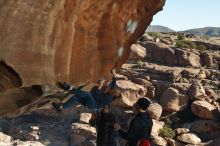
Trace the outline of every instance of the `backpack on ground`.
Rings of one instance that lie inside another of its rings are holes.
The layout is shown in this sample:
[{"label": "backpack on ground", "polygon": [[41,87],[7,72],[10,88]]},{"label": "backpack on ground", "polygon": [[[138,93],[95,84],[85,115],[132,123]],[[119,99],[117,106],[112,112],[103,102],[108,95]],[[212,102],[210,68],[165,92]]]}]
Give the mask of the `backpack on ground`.
[{"label": "backpack on ground", "polygon": [[138,142],[137,146],[150,146],[150,144],[149,140],[145,139],[140,139]]}]

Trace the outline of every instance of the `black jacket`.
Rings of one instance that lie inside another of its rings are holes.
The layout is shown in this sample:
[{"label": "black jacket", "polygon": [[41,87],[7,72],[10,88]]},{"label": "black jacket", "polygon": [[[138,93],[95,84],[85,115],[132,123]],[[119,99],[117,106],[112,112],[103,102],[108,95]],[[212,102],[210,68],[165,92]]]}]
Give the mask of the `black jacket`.
[{"label": "black jacket", "polygon": [[[104,107],[111,103],[114,99],[115,97],[112,96],[109,92],[105,93],[103,93],[102,89],[98,89],[97,85],[96,87],[95,85],[91,90],[90,92],[94,99],[95,99],[96,103],[96,108],[99,109]],[[110,90],[116,88],[117,86],[116,82],[116,78],[114,77],[113,77],[111,82],[109,86],[110,86]]]},{"label": "black jacket", "polygon": [[114,114],[110,113],[106,113],[100,112],[101,113],[97,115],[96,119],[95,119],[92,121],[90,121],[90,124],[94,126],[96,126],[97,132],[97,146],[116,146],[117,144],[116,132],[114,128],[114,124],[116,123],[116,119]]},{"label": "black jacket", "polygon": [[119,134],[122,138],[127,140],[129,146],[137,146],[138,141],[143,138],[148,139],[149,141],[152,128],[153,123],[151,118],[150,117],[148,113],[140,113],[132,120],[128,130],[128,132],[124,132],[123,130],[119,130]]}]

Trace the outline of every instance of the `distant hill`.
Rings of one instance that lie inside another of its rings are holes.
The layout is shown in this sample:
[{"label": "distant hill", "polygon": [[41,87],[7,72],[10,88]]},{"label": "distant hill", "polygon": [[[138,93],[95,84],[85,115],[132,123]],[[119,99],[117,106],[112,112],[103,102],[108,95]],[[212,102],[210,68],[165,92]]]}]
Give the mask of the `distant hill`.
[{"label": "distant hill", "polygon": [[167,27],[159,25],[151,25],[147,28],[146,32],[175,32],[175,31]]},{"label": "distant hill", "polygon": [[183,32],[191,33],[196,35],[200,35],[215,36],[220,36],[220,27],[206,27],[202,28],[192,29],[184,31]]},{"label": "distant hill", "polygon": [[[199,35],[214,36],[220,36],[220,27],[203,27],[205,28],[201,28],[191,29],[183,31],[178,31],[180,32],[191,33],[195,35]],[[146,32],[175,32],[175,31],[167,27],[159,25],[151,25],[147,28]]]}]

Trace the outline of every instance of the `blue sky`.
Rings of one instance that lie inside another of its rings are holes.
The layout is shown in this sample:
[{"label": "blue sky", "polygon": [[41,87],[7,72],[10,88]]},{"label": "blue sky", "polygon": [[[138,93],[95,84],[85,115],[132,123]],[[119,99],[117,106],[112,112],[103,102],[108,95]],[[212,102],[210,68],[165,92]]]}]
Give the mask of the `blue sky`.
[{"label": "blue sky", "polygon": [[220,27],[220,0],[166,0],[166,2],[165,6],[162,11],[156,14],[153,19],[152,25],[161,25],[166,26],[172,29],[177,31],[190,29],[193,28],[208,27],[206,26]]}]

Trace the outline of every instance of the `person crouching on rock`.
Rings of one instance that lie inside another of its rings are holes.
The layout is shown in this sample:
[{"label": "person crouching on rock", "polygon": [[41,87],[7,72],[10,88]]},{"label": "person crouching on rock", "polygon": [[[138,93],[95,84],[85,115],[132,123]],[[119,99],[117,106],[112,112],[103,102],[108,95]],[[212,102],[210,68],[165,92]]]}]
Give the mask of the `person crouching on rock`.
[{"label": "person crouching on rock", "polygon": [[118,132],[120,137],[128,141],[128,146],[150,146],[150,142],[149,141],[153,123],[152,120],[147,112],[147,110],[150,104],[150,101],[146,98],[140,98],[133,106],[133,112],[135,116],[133,120],[131,122],[129,127],[128,132],[126,132],[122,130],[120,125],[117,122],[114,126],[115,128]]},{"label": "person crouching on rock", "polygon": [[100,81],[98,86],[93,87],[91,91],[89,92],[81,90],[83,86],[81,86],[77,88],[72,88],[71,90],[71,86],[68,84],[64,82],[65,83],[59,83],[58,85],[62,88],[70,93],[70,98],[64,103],[53,103],[53,107],[57,110],[56,111],[60,112],[64,109],[66,109],[70,108],[76,104],[80,104],[85,106],[92,111],[97,111],[102,108],[109,104],[115,99],[120,97],[120,93],[116,87],[117,87],[116,82],[116,74],[115,69],[112,70],[113,78],[111,82],[108,87],[104,87],[106,88],[110,88],[105,92],[104,91],[103,82]]}]

